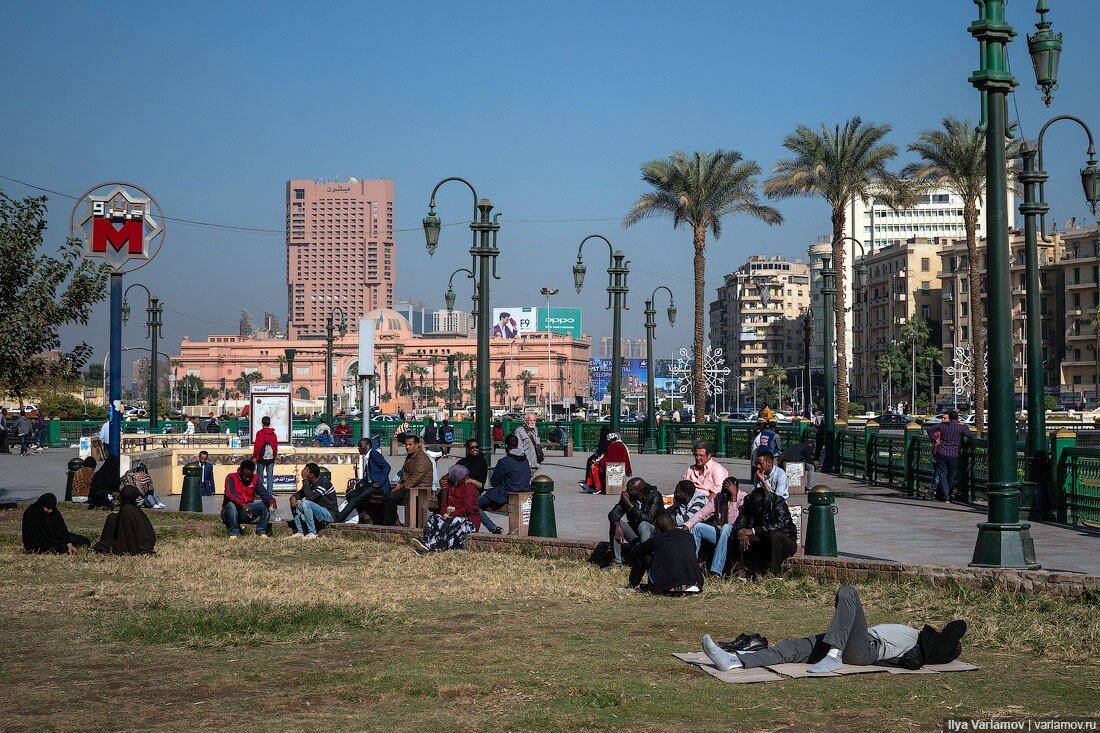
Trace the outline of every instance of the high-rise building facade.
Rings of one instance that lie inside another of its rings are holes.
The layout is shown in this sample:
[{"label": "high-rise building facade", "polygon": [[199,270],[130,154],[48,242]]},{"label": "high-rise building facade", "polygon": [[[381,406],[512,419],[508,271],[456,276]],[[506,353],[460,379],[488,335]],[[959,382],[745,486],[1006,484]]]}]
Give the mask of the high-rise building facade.
[{"label": "high-rise building facade", "polygon": [[1079,408],[1100,408],[1100,315],[1100,227],[1070,229],[1063,235],[1062,270],[1064,290],[1065,357],[1061,365],[1061,402]]},{"label": "high-rise building facade", "polygon": [[394,182],[388,179],[360,180],[351,177],[346,181],[289,180],[286,184],[286,222],[288,313],[287,331],[290,338],[323,335],[326,320],[336,306],[343,310],[351,330],[356,328],[361,317],[372,309],[392,307],[396,273],[396,253],[394,235]]},{"label": "high-rise building facade", "polygon": [[[626,359],[646,359],[646,340],[639,338],[629,338],[625,337],[620,340],[621,354],[621,358]],[[610,359],[612,356],[613,339],[607,335],[600,338],[599,347],[599,358],[606,359]]]},{"label": "high-rise building facade", "polygon": [[806,363],[806,314],[810,305],[810,267],[800,260],[790,261],[781,257],[766,257],[757,255],[752,257],[736,271],[725,276],[714,301],[710,304],[710,342],[713,347],[722,349],[731,372],[725,386],[727,395],[737,395],[736,404],[745,404],[752,399],[754,381],[764,378],[770,366],[777,365],[792,371],[789,379],[798,384]]},{"label": "high-rise building facade", "polygon": [[440,309],[433,312],[432,319],[432,331],[436,333],[459,334],[465,336],[472,335],[475,329],[475,320],[472,313],[458,310],[448,311],[444,309]]}]

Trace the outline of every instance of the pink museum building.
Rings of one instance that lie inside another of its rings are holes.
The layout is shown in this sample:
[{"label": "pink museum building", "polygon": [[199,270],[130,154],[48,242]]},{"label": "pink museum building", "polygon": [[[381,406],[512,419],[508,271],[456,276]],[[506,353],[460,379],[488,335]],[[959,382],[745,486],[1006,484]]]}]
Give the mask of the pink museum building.
[{"label": "pink museum building", "polygon": [[[386,413],[445,404],[446,396],[428,396],[448,388],[448,356],[456,355],[455,401],[463,405],[473,404],[475,338],[453,334],[415,334],[405,317],[392,309],[377,309],[365,314],[375,322],[375,354],[376,392],[371,397],[371,404],[379,404]],[[172,360],[176,382],[191,374],[200,377],[206,387],[226,391],[221,395],[231,400],[237,397],[235,384],[243,373],[260,372],[260,382],[278,382],[287,372],[286,349],[294,349],[292,384],[295,399],[314,402],[310,405],[297,404],[295,409],[319,412],[325,395],[325,341],[317,338],[259,339],[235,335],[211,335],[203,342],[184,338]],[[502,409],[545,408],[548,387],[559,415],[565,399],[571,404],[587,400],[590,393],[589,362],[591,343],[590,338],[535,332],[509,339],[493,338],[490,345],[492,405]],[[362,407],[358,392],[358,335],[350,333],[334,342],[333,387],[335,405]],[[220,398],[206,404],[222,402]]]}]

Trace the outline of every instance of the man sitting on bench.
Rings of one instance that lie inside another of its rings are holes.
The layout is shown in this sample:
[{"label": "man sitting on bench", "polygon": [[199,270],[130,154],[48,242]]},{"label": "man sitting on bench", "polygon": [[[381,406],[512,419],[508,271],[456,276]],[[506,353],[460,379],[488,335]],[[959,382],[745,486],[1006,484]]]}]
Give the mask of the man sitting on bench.
[{"label": "man sitting on bench", "polygon": [[844,584],[835,595],[835,610],[826,633],[782,641],[773,647],[753,652],[730,653],[722,649],[708,634],[702,637],[703,650],[720,671],[742,668],[753,668],[784,663],[814,663],[807,671],[817,674],[835,672],[845,663],[853,665],[870,665],[880,661],[897,660],[915,648],[920,638],[922,648],[927,647],[932,653],[923,653],[921,663],[945,663],[955,660],[961,652],[961,639],[966,629],[965,621],[952,621],[940,633],[926,627],[923,633],[909,626],[897,624],[882,624],[869,628],[856,589]]},{"label": "man sitting on bench", "polygon": [[[420,437],[414,434],[405,434],[404,443],[407,452],[400,479],[388,495],[384,495],[384,503],[383,526],[393,526],[398,524],[398,507],[407,497],[409,489],[420,488],[431,488],[434,480],[434,463],[424,452]],[[406,517],[406,524],[413,527],[416,517]]]},{"label": "man sitting on bench", "polygon": [[367,507],[372,496],[378,495],[384,498],[390,493],[391,487],[389,476],[391,467],[378,448],[378,443],[366,437],[359,439],[358,445],[360,465],[359,478],[353,490],[346,493],[346,506],[336,514],[334,521],[338,523],[345,522],[353,511],[358,513],[359,522],[363,524],[369,523]]},{"label": "man sitting on bench", "polygon": [[508,502],[508,493],[531,492],[531,470],[527,455],[524,451],[519,449],[520,440],[516,433],[506,435],[504,443],[508,454],[497,461],[490,479],[491,488],[483,493],[478,499],[478,505],[481,510],[480,515],[481,524],[492,534],[501,534],[503,530],[492,521],[486,513],[486,509],[496,511],[506,506]]},{"label": "man sitting on bench", "polygon": [[337,511],[336,491],[329,480],[321,481],[319,465],[311,462],[306,464],[301,472],[302,482],[301,488],[290,496],[290,504],[294,519],[295,531],[292,537],[317,538],[318,523],[323,526],[333,522],[333,516]]}]

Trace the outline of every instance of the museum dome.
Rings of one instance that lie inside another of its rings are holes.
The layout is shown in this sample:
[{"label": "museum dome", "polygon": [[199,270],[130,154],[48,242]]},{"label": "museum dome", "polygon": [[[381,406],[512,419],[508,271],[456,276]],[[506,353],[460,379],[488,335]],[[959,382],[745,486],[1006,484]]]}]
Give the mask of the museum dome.
[{"label": "museum dome", "polygon": [[374,309],[366,314],[366,318],[371,319],[374,323],[376,335],[391,334],[400,336],[413,334],[412,328],[405,316],[393,309],[384,308],[382,309]]}]

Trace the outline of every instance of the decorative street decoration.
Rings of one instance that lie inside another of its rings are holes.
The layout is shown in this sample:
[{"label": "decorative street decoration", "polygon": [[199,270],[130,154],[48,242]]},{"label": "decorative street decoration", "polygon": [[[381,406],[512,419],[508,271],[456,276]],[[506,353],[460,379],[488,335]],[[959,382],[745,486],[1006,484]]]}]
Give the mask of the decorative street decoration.
[{"label": "decorative street decoration", "polygon": [[972,360],[970,348],[965,346],[954,346],[953,365],[943,370],[952,377],[954,395],[959,396],[968,396],[972,390]]},{"label": "decorative street decoration", "polygon": [[[709,343],[706,348],[703,360],[703,369],[706,393],[709,397],[724,394],[725,388],[725,380],[731,372],[730,368],[726,366],[722,348],[714,349]],[[679,380],[681,394],[688,395],[692,394],[693,380],[692,370],[693,364],[688,347],[681,347],[676,362],[671,371]]]}]

